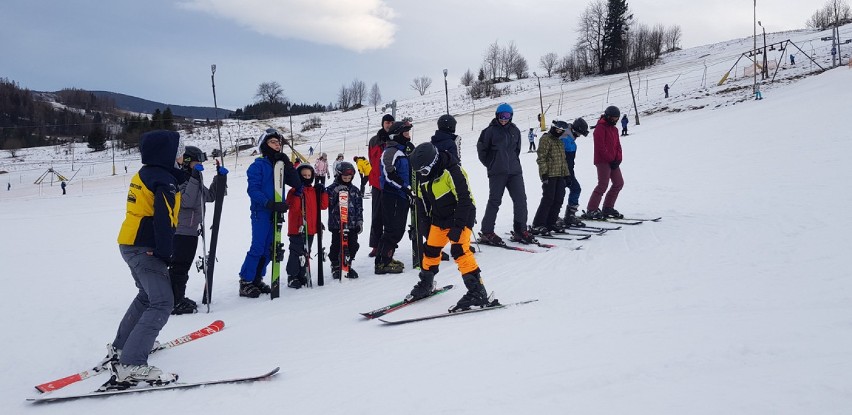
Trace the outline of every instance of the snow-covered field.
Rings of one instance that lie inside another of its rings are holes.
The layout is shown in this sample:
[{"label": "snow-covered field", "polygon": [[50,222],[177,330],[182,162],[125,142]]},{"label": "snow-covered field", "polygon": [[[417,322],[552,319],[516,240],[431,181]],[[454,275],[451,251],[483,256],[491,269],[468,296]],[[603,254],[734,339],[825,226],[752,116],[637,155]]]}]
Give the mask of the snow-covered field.
[{"label": "snow-covered field", "polygon": [[[797,66],[780,70],[787,80],[763,87],[764,101],[748,100],[752,79],[740,76],[719,87],[715,84],[751,42],[751,38],[685,50],[666,57],[661,65],[632,75],[642,122],[623,139],[625,187],[616,207],[629,216],[664,216],[662,222],[642,224],[534,254],[485,247],[477,256],[487,288],[504,302],[538,298],[539,302],[515,308],[396,327],[384,327],[357,314],[401,299],[418,279],[415,271],[376,277],[364,247],[354,264],[362,278],[298,291],[286,289],[279,300],[238,298],[236,277],[250,239],[245,169],[251,157],[227,158],[230,189],[224,207],[212,312],[172,317],[160,336],[166,341],[222,318],[227,328],[219,334],[152,356],[151,363],[179,374],[185,382],[255,373],[281,365],[282,373],[269,382],[109,398],[33,407],[23,400],[38,393],[31,386],[88,368],[100,359],[136,289],[114,242],[123,216],[127,181],[139,166],[133,154],[119,154],[114,177],[110,155],[76,152],[74,172],[64,151],[51,148],[21,151],[22,163],[0,158],[0,184],[12,183],[12,191],[0,190],[0,313],[4,333],[0,403],[7,413],[145,414],[164,411],[219,414],[243,412],[350,414],[419,413],[426,414],[535,413],[626,414],[846,414],[852,407],[852,284],[844,257],[852,225],[845,212],[852,204],[852,192],[843,173],[852,145],[844,126],[852,94],[852,70],[843,67],[796,80],[809,66],[797,52]],[[472,182],[481,217],[487,195],[486,173],[475,157],[475,140],[501,100],[513,104],[520,129],[531,127],[540,108],[535,78],[512,83],[513,95],[477,103],[473,116],[460,88],[450,90],[451,111],[458,115],[463,161]],[[627,113],[631,100],[624,76],[588,78],[561,86],[557,79],[541,79],[547,118],[584,116],[591,124],[606,104],[617,104]],[[322,115],[324,127],[300,138],[299,150],[305,153],[309,144],[328,153],[365,154],[366,139],[378,128],[380,113],[365,110]],[[398,114],[415,118],[414,143],[427,141],[445,104],[442,90],[399,102]],[[595,181],[590,137],[579,141],[577,174],[584,187],[581,204],[585,204]],[[399,318],[443,311],[463,294],[460,288],[390,315]],[[265,126],[287,127],[287,118],[263,123],[226,123],[222,140],[259,135]],[[767,35],[815,47],[819,65],[825,65],[824,33],[789,32]],[[534,213],[540,197],[534,154],[523,153],[529,210]],[[57,186],[31,184],[51,163],[63,175],[77,174],[64,197]],[[54,393],[88,392],[107,379],[102,375]],[[214,148],[215,129],[186,137],[206,150]],[[498,231],[509,231],[512,209],[507,195],[498,217]],[[445,262],[437,283],[462,285],[458,272]],[[200,301],[203,277],[192,273],[187,295]],[[397,256],[408,264],[410,248],[404,239]],[[672,99],[662,99],[662,84],[672,85]]]}]

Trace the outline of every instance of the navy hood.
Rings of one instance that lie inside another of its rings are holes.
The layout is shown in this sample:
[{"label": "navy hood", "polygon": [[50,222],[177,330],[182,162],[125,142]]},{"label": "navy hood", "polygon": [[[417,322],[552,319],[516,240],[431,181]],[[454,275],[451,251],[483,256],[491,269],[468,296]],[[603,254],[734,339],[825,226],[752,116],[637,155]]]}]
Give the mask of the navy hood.
[{"label": "navy hood", "polygon": [[155,130],[143,134],[140,141],[140,146],[141,160],[144,165],[159,166],[166,168],[173,168],[178,154],[178,150],[180,142],[180,136],[178,132],[167,130]]}]

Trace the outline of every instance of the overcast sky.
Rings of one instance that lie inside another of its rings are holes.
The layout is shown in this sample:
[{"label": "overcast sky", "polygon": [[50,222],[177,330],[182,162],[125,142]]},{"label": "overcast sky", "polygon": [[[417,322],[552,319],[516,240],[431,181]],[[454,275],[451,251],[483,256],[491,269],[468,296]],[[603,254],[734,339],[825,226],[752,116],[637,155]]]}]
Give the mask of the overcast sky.
[{"label": "overcast sky", "polygon": [[[415,76],[428,75],[433,79],[432,88],[444,89],[442,69],[448,68],[451,88],[466,69],[477,70],[486,47],[497,40],[503,47],[513,40],[533,71],[541,71],[537,60],[548,51],[564,55],[576,41],[577,17],[590,1],[577,0],[538,0],[534,2],[495,0],[149,0],[145,1],[45,0],[2,0],[0,7],[0,76],[33,90],[52,91],[70,87],[117,92],[171,104],[213,106],[209,65],[217,64],[216,81],[219,107],[235,109],[251,103],[259,82],[278,81],[291,101],[327,104],[335,100],[340,86],[357,78],[370,86],[377,81],[385,101],[417,94],[408,87]],[[752,35],[753,2],[748,0],[633,0],[628,3],[636,21],[648,25],[680,25],[683,35],[682,47],[690,47]],[[805,28],[805,21],[826,2],[810,0],[757,1],[757,17],[770,32]]]}]

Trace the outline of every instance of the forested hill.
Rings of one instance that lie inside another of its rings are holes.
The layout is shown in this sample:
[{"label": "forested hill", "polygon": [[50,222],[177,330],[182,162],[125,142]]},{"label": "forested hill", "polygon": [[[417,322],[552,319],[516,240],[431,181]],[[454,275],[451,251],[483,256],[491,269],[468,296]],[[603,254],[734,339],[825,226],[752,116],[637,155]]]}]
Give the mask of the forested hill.
[{"label": "forested hill", "polygon": [[[207,107],[185,106],[170,104],[165,104],[123,94],[105,91],[89,91],[100,99],[110,99],[114,102],[117,109],[133,112],[151,114],[157,109],[164,111],[168,106],[175,116],[196,119],[216,119],[215,107]],[[225,118],[234,111],[220,108],[218,113],[219,118]]]}]

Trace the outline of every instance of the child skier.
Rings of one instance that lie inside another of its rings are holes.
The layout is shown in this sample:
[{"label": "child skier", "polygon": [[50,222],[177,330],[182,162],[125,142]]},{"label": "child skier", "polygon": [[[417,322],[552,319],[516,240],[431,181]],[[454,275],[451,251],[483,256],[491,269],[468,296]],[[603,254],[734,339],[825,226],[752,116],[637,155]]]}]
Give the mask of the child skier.
[{"label": "child skier", "polygon": [[577,148],[576,138],[580,136],[586,137],[589,132],[588,123],[582,118],[576,118],[562,137],[565,153],[565,158],[568,166],[569,176],[566,180],[566,184],[569,190],[568,197],[568,202],[564,218],[565,219],[557,220],[557,224],[566,227],[584,227],[585,225],[576,215],[579,208],[579,198],[582,190],[575,173],[575,160]]},{"label": "child skier", "polygon": [[343,190],[348,191],[348,219],[347,228],[343,230],[348,233],[348,253],[350,264],[348,278],[358,278],[358,273],[351,267],[351,263],[354,259],[359,249],[358,236],[363,231],[363,197],[359,190],[353,183],[356,168],[349,162],[338,163],[337,169],[334,173],[334,182],[325,190],[329,201],[327,224],[332,236],[330,251],[330,260],[333,279],[341,279],[341,224],[339,194]]},{"label": "child skier", "polygon": [[481,271],[470,249],[470,241],[476,217],[476,210],[466,173],[456,158],[446,151],[439,152],[432,143],[424,143],[417,146],[412,155],[412,167],[420,177],[420,186],[416,189],[418,197],[422,198],[428,211],[431,225],[422,260],[422,270],[419,274],[420,279],[405,300],[412,301],[427,297],[434,291],[434,279],[441,261],[441,251],[447,243],[451,244],[450,252],[456,263],[468,291],[455,305],[449,308],[449,312],[467,310],[473,307],[485,307],[499,304],[496,300],[489,302],[488,295],[480,276]]},{"label": "child skier", "polygon": [[[298,289],[308,284],[307,273],[307,260],[308,252],[305,248],[310,247],[317,232],[317,190],[313,186],[315,175],[313,167],[307,163],[302,163],[296,170],[301,181],[303,190],[301,194],[297,194],[296,189],[291,188],[286,197],[286,203],[288,207],[288,235],[290,243],[290,253],[286,268],[288,276],[288,287]],[[321,209],[328,209],[328,194],[321,190]],[[306,243],[306,231],[308,239]],[[304,228],[307,223],[307,230]]]},{"label": "child skier", "polygon": [[560,137],[570,127],[567,122],[560,120],[554,120],[549,131],[542,135],[537,152],[537,161],[539,173],[542,184],[542,198],[533,220],[532,231],[533,235],[550,235],[551,231],[563,233],[565,228],[555,225],[558,217],[565,194],[566,178],[569,174],[563,144]]},{"label": "child skier", "polygon": [[181,201],[177,227],[173,241],[173,250],[169,272],[174,298],[174,306],[171,315],[189,314],[197,312],[197,306],[196,302],[186,297],[186,288],[189,277],[188,272],[193,263],[197,249],[199,236],[199,227],[203,228],[202,218],[204,217],[205,204],[214,201],[220,175],[226,175],[229,171],[220,165],[209,189],[204,185],[202,172],[204,168],[202,162],[207,160],[207,155],[197,147],[191,146],[186,146],[182,163],[182,169],[189,176],[189,180],[180,186]]}]

